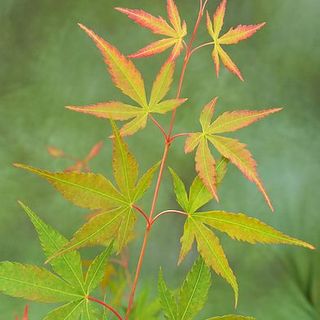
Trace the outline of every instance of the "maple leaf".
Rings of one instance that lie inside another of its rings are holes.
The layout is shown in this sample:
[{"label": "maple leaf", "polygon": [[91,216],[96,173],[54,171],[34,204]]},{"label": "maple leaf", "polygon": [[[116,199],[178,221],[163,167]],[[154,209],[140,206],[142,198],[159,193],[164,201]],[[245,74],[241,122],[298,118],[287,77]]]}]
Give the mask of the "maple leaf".
[{"label": "maple leaf", "polygon": [[139,105],[131,105],[116,101],[110,101],[82,107],[74,106],[66,107],[71,110],[104,118],[122,121],[130,120],[121,128],[120,132],[122,136],[131,135],[146,126],[148,115],[152,113],[162,114],[175,109],[184,103],[187,99],[172,99],[162,101],[169,91],[172,82],[175,65],[174,61],[167,61],[162,67],[153,85],[149,103],[147,100],[144,81],[140,72],[133,63],[118,51],[119,50],[97,35],[91,30],[80,24],[78,25],[86,32],[96,45],[101,52],[107,65],[113,81],[118,88],[126,95]]},{"label": "maple leaf", "polygon": [[160,298],[162,309],[167,319],[174,320],[191,320],[198,314],[203,307],[207,299],[209,289],[211,285],[211,275],[210,270],[206,265],[200,256],[195,262],[186,277],[181,287],[175,291],[171,291],[167,286],[163,278],[162,270],[160,269],[158,281],[158,291]]},{"label": "maple leaf", "polygon": [[[93,290],[98,286],[103,276],[105,266],[112,249],[112,244],[93,260],[84,279],[80,254],[76,251],[71,252],[61,257],[58,257],[50,262],[53,272],[47,270],[33,265],[8,262],[0,262],[0,291],[10,296],[17,297],[22,297],[29,300],[47,303],[65,303],[64,305],[53,310],[44,318],[45,320],[68,319],[78,320],[81,316],[85,316],[92,303],[88,302],[88,297]],[[50,257],[53,253],[61,249],[69,241],[39,218],[30,208],[19,202],[21,206],[30,219],[38,234],[41,245],[46,258]],[[23,319],[27,320],[27,307]]]},{"label": "maple leaf", "polygon": [[161,53],[169,48],[174,47],[170,55],[169,60],[174,60],[179,56],[183,48],[183,39],[187,34],[187,29],[186,22],[181,20],[179,12],[176,5],[173,0],[167,0],[167,12],[171,26],[162,16],[156,17],[140,9],[114,8],[125,15],[139,25],[150,30],[154,33],[168,37],[154,42],[134,53],[128,56],[131,58],[139,58],[146,57]]},{"label": "maple leaf", "polygon": [[240,80],[244,81],[243,77],[240,71],[236,65],[232,60],[228,54],[222,49],[222,45],[232,45],[251,37],[266,24],[262,23],[255,25],[239,25],[235,28],[231,28],[228,32],[223,35],[220,35],[224,22],[227,0],[222,0],[215,12],[212,21],[208,12],[207,13],[207,29],[210,36],[213,38],[214,48],[212,52],[212,57],[215,65],[217,78],[219,76],[220,66],[220,59],[227,69],[236,75]]},{"label": "maple leaf", "polygon": [[133,204],[141,198],[150,185],[154,174],[157,169],[159,164],[153,165],[137,182],[138,174],[138,165],[134,157],[130,152],[127,145],[123,140],[114,122],[112,122],[113,130],[113,174],[118,187],[116,187],[106,178],[102,174],[71,172],[63,172],[53,173],[21,164],[15,164],[16,167],[24,169],[36,174],[46,179],[68,200],[80,207],[99,211],[94,215],[75,233],[73,238],[61,251],[52,253],[55,256],[60,255],[84,246],[110,243],[111,240],[115,240],[115,247],[118,253],[125,247],[128,242],[132,237],[132,233],[136,222],[136,214],[133,208]]},{"label": "maple leaf", "polygon": [[274,113],[281,111],[283,108],[275,108],[263,110],[242,110],[222,113],[216,120],[211,123],[217,98],[215,98],[209,104],[204,107],[200,117],[202,132],[191,133],[186,140],[185,147],[185,153],[190,152],[197,148],[195,159],[196,165],[196,170],[200,178],[211,193],[218,200],[216,189],[216,173],[214,157],[209,149],[208,142],[212,144],[222,156],[230,160],[243,174],[247,179],[256,184],[272,211],[273,209],[271,202],[257,172],[257,165],[249,150],[246,149],[246,145],[235,139],[224,137],[216,134],[232,132],[245,127]]},{"label": "maple leaf", "polygon": [[[238,285],[235,277],[217,237],[213,232],[212,228],[225,233],[233,239],[247,242],[253,244],[257,243],[274,244],[285,244],[301,246],[310,249],[315,249],[312,245],[298,239],[288,236],[257,219],[249,217],[245,214],[220,211],[210,211],[204,212],[198,211],[199,208],[209,202],[213,197],[198,177],[195,178],[190,188],[189,197],[187,193],[183,182],[174,171],[170,168],[172,176],[177,201],[187,215],[187,218],[184,225],[184,231],[180,240],[181,244],[181,249],[178,263],[179,265],[191,249],[194,241],[196,240],[198,250],[207,265],[211,267],[216,273],[224,278],[233,288],[235,295],[235,304],[237,304],[238,296]],[[225,174],[225,167],[224,163],[220,161],[221,167],[217,175],[222,176]]]}]

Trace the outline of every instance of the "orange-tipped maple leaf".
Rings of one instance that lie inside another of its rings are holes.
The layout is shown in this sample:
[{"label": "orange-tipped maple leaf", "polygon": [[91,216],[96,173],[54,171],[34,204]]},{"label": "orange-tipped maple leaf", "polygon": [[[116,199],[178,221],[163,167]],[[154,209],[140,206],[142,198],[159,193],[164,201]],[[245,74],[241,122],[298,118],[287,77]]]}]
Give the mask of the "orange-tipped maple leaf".
[{"label": "orange-tipped maple leaf", "polygon": [[269,115],[282,110],[282,108],[276,108],[256,111],[250,110],[242,110],[230,112],[226,112],[219,116],[215,121],[211,122],[213,117],[214,109],[217,99],[216,97],[209,104],[205,106],[200,117],[202,132],[191,133],[186,140],[185,147],[185,152],[188,153],[197,148],[195,159],[196,165],[196,170],[201,180],[214,197],[218,200],[216,189],[216,171],[214,158],[208,146],[208,142],[214,145],[215,149],[224,157],[230,160],[244,175],[247,179],[255,183],[273,212],[273,208],[271,202],[257,172],[257,165],[250,152],[246,149],[246,145],[237,140],[221,136],[216,134],[231,132],[241,129]]},{"label": "orange-tipped maple leaf", "polygon": [[113,81],[118,88],[126,95],[134,101],[139,106],[131,105],[116,101],[112,101],[100,103],[93,105],[79,107],[77,106],[68,106],[67,108],[75,111],[92,115],[97,117],[123,121],[130,120],[121,128],[120,132],[122,136],[127,136],[135,133],[146,126],[147,120],[150,113],[162,114],[175,109],[184,103],[188,99],[171,99],[162,101],[167,94],[172,83],[175,64],[173,60],[167,61],[161,68],[153,85],[149,103],[147,100],[144,81],[140,72],[133,63],[133,62],[120,53],[118,49],[97,35],[91,30],[79,23],[80,28],[82,28],[95,43],[102,54],[107,65]]},{"label": "orange-tipped maple leaf", "polygon": [[212,52],[212,57],[215,65],[217,77],[219,76],[220,66],[220,59],[227,69],[236,75],[240,80],[244,80],[242,75],[238,67],[232,60],[228,54],[222,49],[221,45],[229,45],[236,44],[241,41],[251,37],[251,36],[265,25],[265,23],[261,23],[256,25],[239,25],[234,28],[230,28],[230,30],[222,36],[220,35],[224,22],[225,11],[226,11],[227,0],[222,0],[222,1],[215,12],[213,16],[213,20],[212,21],[208,12],[207,13],[207,28],[209,33],[213,40],[214,44],[214,48]]},{"label": "orange-tipped maple leaf", "polygon": [[127,15],[132,20],[141,26],[150,30],[156,34],[167,36],[168,37],[154,42],[134,53],[128,56],[131,58],[139,58],[146,57],[161,53],[169,48],[173,47],[173,49],[169,59],[176,59],[180,54],[183,48],[183,39],[187,33],[187,29],[185,21],[182,22],[176,5],[173,0],[167,0],[167,12],[171,25],[164,19],[160,16],[156,17],[142,10],[137,9],[115,8],[118,11]]}]

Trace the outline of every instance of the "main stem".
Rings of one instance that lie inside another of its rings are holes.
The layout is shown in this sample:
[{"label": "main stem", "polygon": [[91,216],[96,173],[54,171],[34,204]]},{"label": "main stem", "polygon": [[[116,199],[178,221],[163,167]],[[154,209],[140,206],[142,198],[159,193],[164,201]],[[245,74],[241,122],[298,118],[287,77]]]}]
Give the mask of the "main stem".
[{"label": "main stem", "polygon": [[[159,171],[156,185],[153,198],[149,216],[149,223],[147,224],[142,245],[139,258],[136,269],[135,276],[131,290],[125,320],[128,320],[133,305],[134,299],[135,294],[144,258],[149,235],[152,227],[151,223],[156,206],[158,198],[163,175],[168,155],[172,140],[172,133],[174,125],[176,113],[176,110],[174,110],[171,118],[169,130],[166,136],[164,150]],[[187,46],[183,64],[179,80],[179,83],[176,97],[179,98],[180,97],[183,84],[188,63],[192,54],[192,46],[195,39],[201,21],[203,16],[204,11],[207,1],[203,5],[201,0],[200,3],[200,7],[196,23],[195,24],[192,35],[189,42]]]}]

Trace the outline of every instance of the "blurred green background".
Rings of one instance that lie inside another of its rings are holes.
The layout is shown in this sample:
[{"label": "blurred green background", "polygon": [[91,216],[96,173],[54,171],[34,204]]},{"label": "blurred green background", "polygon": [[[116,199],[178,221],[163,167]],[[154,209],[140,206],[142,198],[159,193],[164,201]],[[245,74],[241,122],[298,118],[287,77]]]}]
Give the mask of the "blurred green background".
[{"label": "blurred green background", "polygon": [[[121,94],[114,88],[98,51],[88,37],[75,24],[81,22],[90,27],[126,53],[131,53],[157,37],[135,25],[124,16],[113,10],[113,6],[140,7],[155,14],[165,15],[165,0],[127,0],[69,0],[63,1],[41,0],[0,0],[1,35],[0,40],[0,201],[0,259],[42,264],[44,260],[33,227],[15,201],[19,198],[65,235],[70,236],[83,221],[85,212],[68,203],[43,180],[12,167],[12,162],[21,162],[51,170],[61,170],[71,163],[52,159],[45,150],[48,145],[53,145],[75,156],[83,157],[94,143],[104,139],[105,146],[101,155],[92,162],[93,170],[110,176],[111,148],[108,140],[109,126],[105,121],[66,110],[64,106],[69,104],[82,105],[120,98]],[[197,130],[199,113],[203,105],[216,95],[220,97],[216,112],[244,108],[261,108],[283,106],[284,111],[238,133],[237,137],[248,144],[259,164],[259,170],[276,208],[275,214],[271,214],[255,186],[245,180],[237,170],[231,167],[220,192],[221,200],[219,206],[212,202],[207,208],[221,208],[255,216],[293,236],[301,238],[319,247],[320,243],[319,184],[320,133],[320,39],[319,0],[277,0],[261,1],[251,0],[233,1],[229,0],[225,29],[238,24],[248,24],[266,21],[268,25],[250,40],[227,49],[242,71],[246,81],[242,83],[223,68],[219,82],[215,76],[209,48],[202,49],[192,59],[187,72],[183,93],[190,101],[179,110],[175,130],[181,132]],[[252,246],[235,242],[222,236],[222,242],[238,279],[240,287],[240,301],[237,313],[256,316],[260,320],[303,320],[320,319],[320,252],[284,246]],[[163,267],[166,280],[173,289],[179,285],[193,260],[192,254],[180,267],[176,267],[183,221],[180,217],[166,216],[154,228],[148,248],[139,289],[148,286],[155,288],[159,266]],[[159,159],[162,153],[162,140],[157,130],[150,123],[145,130],[127,140],[144,170]],[[197,318],[233,312],[232,289],[215,275],[206,309]],[[182,138],[172,149],[168,164],[177,170],[187,184],[194,178],[194,163],[191,155],[184,156]],[[24,301],[0,295],[0,320],[7,320],[22,312]],[[166,55],[135,62],[150,85]],[[161,191],[158,209],[176,208],[170,179],[167,173]],[[190,28],[194,22],[198,1],[176,0]],[[31,302],[31,319],[40,319],[50,307]],[[136,241],[131,247],[131,269],[135,267],[140,241]],[[201,43],[209,40],[204,23],[197,42]],[[142,237],[143,229],[141,220],[137,230],[137,237]],[[209,8],[212,13],[218,2],[209,0]],[[141,204],[147,209],[150,201],[150,193]],[[168,124],[168,117],[161,117],[163,125]]]}]

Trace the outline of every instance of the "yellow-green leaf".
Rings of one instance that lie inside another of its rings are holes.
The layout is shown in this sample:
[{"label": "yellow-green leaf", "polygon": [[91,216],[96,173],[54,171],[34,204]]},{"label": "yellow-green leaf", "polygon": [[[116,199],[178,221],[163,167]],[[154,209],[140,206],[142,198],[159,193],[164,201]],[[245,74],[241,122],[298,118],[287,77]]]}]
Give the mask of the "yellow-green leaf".
[{"label": "yellow-green leaf", "polygon": [[[29,208],[20,202],[19,203],[26,213],[30,219],[34,226],[38,234],[41,245],[45,254],[46,258],[50,258],[54,254],[63,248],[69,241],[65,238],[50,226],[46,224]],[[84,281],[82,268],[82,264],[80,255],[76,250],[53,260],[50,263],[54,271],[58,274],[73,286],[80,289],[84,294]]]},{"label": "yellow-green leaf", "polygon": [[127,145],[124,141],[119,132],[114,122],[111,122],[113,129],[113,162],[112,160],[113,168],[113,174],[121,192],[126,196],[128,200],[131,200],[139,172],[138,171],[138,164],[132,153],[129,150]]},{"label": "yellow-green leaf", "polygon": [[0,291],[9,296],[18,297],[40,302],[53,303],[58,302],[78,300],[83,298],[82,294],[60,278],[51,273],[45,269],[30,265],[25,265],[17,263],[5,262],[0,262]]},{"label": "yellow-green leaf", "polygon": [[195,236],[194,233],[192,226],[192,221],[191,223],[189,219],[186,219],[184,226],[184,231],[182,236],[180,240],[181,246],[181,248],[178,263],[179,264],[182,262],[191,249],[194,241]]},{"label": "yellow-green leaf", "polygon": [[204,184],[211,193],[216,200],[219,201],[216,188],[216,177],[215,160],[209,149],[207,141],[205,138],[202,138],[199,144],[197,149],[195,158],[196,166],[196,170],[200,178]]},{"label": "yellow-green leaf", "polygon": [[64,305],[50,312],[44,319],[45,320],[79,320],[80,314],[81,316],[83,306],[85,303],[85,299],[81,299],[83,300],[74,301]]},{"label": "yellow-green leaf", "polygon": [[37,169],[27,165],[19,164],[15,164],[16,167],[24,169],[30,172],[34,173],[47,180],[68,200],[80,207],[91,209],[110,209],[128,204],[124,198],[105,177],[99,174],[90,173],[68,172],[52,173],[48,171]]},{"label": "yellow-green leaf", "polygon": [[238,297],[238,286],[236,278],[229,264],[219,240],[210,229],[209,229],[200,221],[194,218],[194,215],[189,217],[192,227],[197,243],[197,247],[199,252],[208,266],[210,266],[215,272],[226,280],[230,284],[234,291],[235,297],[235,305],[237,305]]},{"label": "yellow-green leaf", "polygon": [[171,86],[173,79],[174,70],[175,66],[174,62],[169,60],[162,66],[159,73],[154,81],[151,93],[150,101],[149,105],[152,106],[159,103],[167,94]]},{"label": "yellow-green leaf", "polygon": [[202,309],[207,299],[208,294],[211,284],[211,273],[209,267],[207,266],[202,258],[198,258],[184,281],[179,293],[179,298],[178,307],[179,315],[178,320],[192,320]]},{"label": "yellow-green leaf", "polygon": [[288,236],[257,219],[249,217],[241,213],[234,213],[222,211],[210,211],[208,212],[200,212],[195,214],[196,218],[200,220],[204,223],[214,228],[226,233],[231,237],[237,240],[245,241],[254,244],[254,243],[287,244],[302,246],[310,249],[314,249],[313,246],[305,242]]}]

